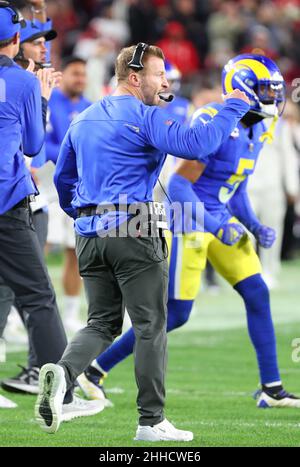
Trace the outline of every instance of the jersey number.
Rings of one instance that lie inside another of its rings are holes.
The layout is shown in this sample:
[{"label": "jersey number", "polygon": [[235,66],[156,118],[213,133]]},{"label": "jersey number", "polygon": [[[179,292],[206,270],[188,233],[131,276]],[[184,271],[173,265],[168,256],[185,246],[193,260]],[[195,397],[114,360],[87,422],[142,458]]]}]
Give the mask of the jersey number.
[{"label": "jersey number", "polygon": [[245,171],[248,170],[253,170],[255,162],[253,159],[240,158],[236,173],[230,176],[226,182],[228,186],[222,186],[219,191],[219,198],[220,202],[226,204],[232,197],[238,188],[241,182],[246,178]]}]

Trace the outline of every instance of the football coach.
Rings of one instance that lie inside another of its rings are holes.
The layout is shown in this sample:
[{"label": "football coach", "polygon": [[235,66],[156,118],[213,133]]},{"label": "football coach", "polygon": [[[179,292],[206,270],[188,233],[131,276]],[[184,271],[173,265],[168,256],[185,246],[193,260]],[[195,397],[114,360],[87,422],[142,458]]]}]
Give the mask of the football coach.
[{"label": "football coach", "polygon": [[[61,421],[61,405],[65,388],[69,388],[78,376],[98,354],[104,351],[121,332],[124,304],[128,310],[136,336],[135,355],[135,372],[138,389],[137,405],[140,416],[135,439],[146,441],[191,441],[194,433],[176,429],[164,416],[165,389],[164,384],[166,361],[166,310],[168,279],[167,254],[162,231],[166,226],[162,207],[152,201],[152,193],[167,154],[203,162],[228,137],[249,108],[249,101],[243,92],[235,91],[228,95],[222,109],[210,123],[192,128],[185,127],[170,119],[159,106],[160,99],[169,99],[163,52],[158,47],[140,44],[122,49],[116,61],[117,88],[113,94],[104,98],[87,109],[73,122],[63,142],[56,166],[55,181],[62,209],[75,219],[76,245],[80,273],[83,278],[88,302],[88,326],[78,332],[65,351],[57,365],[49,364],[43,367],[40,374],[40,392],[36,405],[36,415],[42,429],[55,433]],[[135,214],[139,221],[132,230],[133,206],[137,207]]]},{"label": "football coach", "polygon": [[38,357],[38,366],[50,361],[57,362],[65,349],[67,340],[57,308],[55,294],[46,269],[42,252],[32,222],[29,204],[38,192],[25,163],[24,154],[32,158],[39,153],[44,142],[46,120],[47,100],[41,96],[41,89],[51,88],[53,83],[49,81],[53,74],[48,70],[41,71],[38,79],[34,74],[24,70],[13,61],[19,50],[21,27],[24,21],[20,13],[6,2],[0,1],[0,8],[0,287],[9,286],[14,293],[17,305],[24,312],[29,332]]}]

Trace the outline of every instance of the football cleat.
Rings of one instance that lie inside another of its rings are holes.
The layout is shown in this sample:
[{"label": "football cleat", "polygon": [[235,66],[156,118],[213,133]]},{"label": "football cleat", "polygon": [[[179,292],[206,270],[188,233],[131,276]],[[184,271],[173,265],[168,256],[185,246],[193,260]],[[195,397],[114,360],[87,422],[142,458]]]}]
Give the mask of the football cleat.
[{"label": "football cleat", "polygon": [[140,426],[139,424],[136,433],[135,441],[150,441],[154,442],[161,441],[172,441],[185,442],[193,440],[193,433],[189,431],[185,431],[176,429],[167,419],[165,419],[158,424],[151,426]]},{"label": "football cleat", "polygon": [[278,392],[274,393],[270,392],[265,389],[258,394],[257,405],[258,408],[271,408],[275,407],[280,408],[285,407],[300,408],[300,398],[297,397],[287,392],[282,388]]},{"label": "football cleat", "polygon": [[90,365],[85,372],[80,375],[77,379],[78,384],[85,395],[89,400],[100,400],[104,401],[105,407],[112,407],[113,403],[107,398],[103,385],[103,380],[108,375],[101,372],[95,368]]},{"label": "football cleat", "polygon": [[6,380],[1,381],[1,387],[5,390],[9,392],[23,393],[32,394],[38,394],[38,389],[39,371],[40,371],[38,367],[26,368],[20,365],[18,365],[22,370],[18,375],[12,378],[4,379]]}]

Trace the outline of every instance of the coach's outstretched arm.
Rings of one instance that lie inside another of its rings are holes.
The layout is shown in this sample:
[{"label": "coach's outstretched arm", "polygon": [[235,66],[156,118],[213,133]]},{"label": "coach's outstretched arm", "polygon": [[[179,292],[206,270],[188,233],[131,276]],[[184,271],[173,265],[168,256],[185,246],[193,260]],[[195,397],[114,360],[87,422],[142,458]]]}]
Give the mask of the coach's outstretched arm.
[{"label": "coach's outstretched arm", "polygon": [[230,135],[239,121],[249,111],[249,100],[245,94],[237,89],[225,97],[225,103],[223,107],[213,119],[205,125],[201,122],[192,128],[189,128],[174,121],[166,119],[166,114],[156,107],[150,107],[145,113],[145,126],[144,130],[147,138],[150,144],[164,152],[186,159],[195,159],[202,161],[215,151]]}]

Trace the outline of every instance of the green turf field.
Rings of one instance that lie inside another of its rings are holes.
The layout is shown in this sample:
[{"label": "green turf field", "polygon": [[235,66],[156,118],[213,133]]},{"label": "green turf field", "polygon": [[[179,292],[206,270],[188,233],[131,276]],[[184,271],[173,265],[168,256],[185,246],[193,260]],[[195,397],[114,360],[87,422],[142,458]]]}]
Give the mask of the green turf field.
[{"label": "green turf field", "polygon": [[[216,296],[203,292],[199,297],[190,322],[183,328],[169,335],[169,360],[167,382],[167,399],[166,414],[179,428],[194,430],[195,440],[187,446],[300,446],[300,409],[257,409],[251,393],[257,388],[258,378],[254,353],[250,344],[245,326],[245,317],[241,299],[225,285],[221,294]],[[0,437],[0,446],[95,446],[100,447],[137,445],[133,440],[137,418],[135,404],[136,391],[133,373],[133,362],[130,358],[110,373],[106,386],[114,406],[93,417],[83,418],[62,424],[59,432],[54,435],[45,434],[36,426],[33,416],[35,397],[15,395],[10,396],[19,405],[19,409],[0,409],[1,426]],[[300,394],[300,363],[292,360],[292,340],[300,336],[299,319],[300,315],[299,296],[300,260],[284,264],[280,289],[271,293],[278,339],[279,358],[283,382],[288,391]],[[13,352],[8,348],[7,363],[1,365],[1,377],[14,375],[17,371],[16,363],[25,363],[25,351]],[[57,287],[59,276],[59,262],[51,260],[51,274]],[[179,446],[179,443],[164,443],[163,446]]]}]

